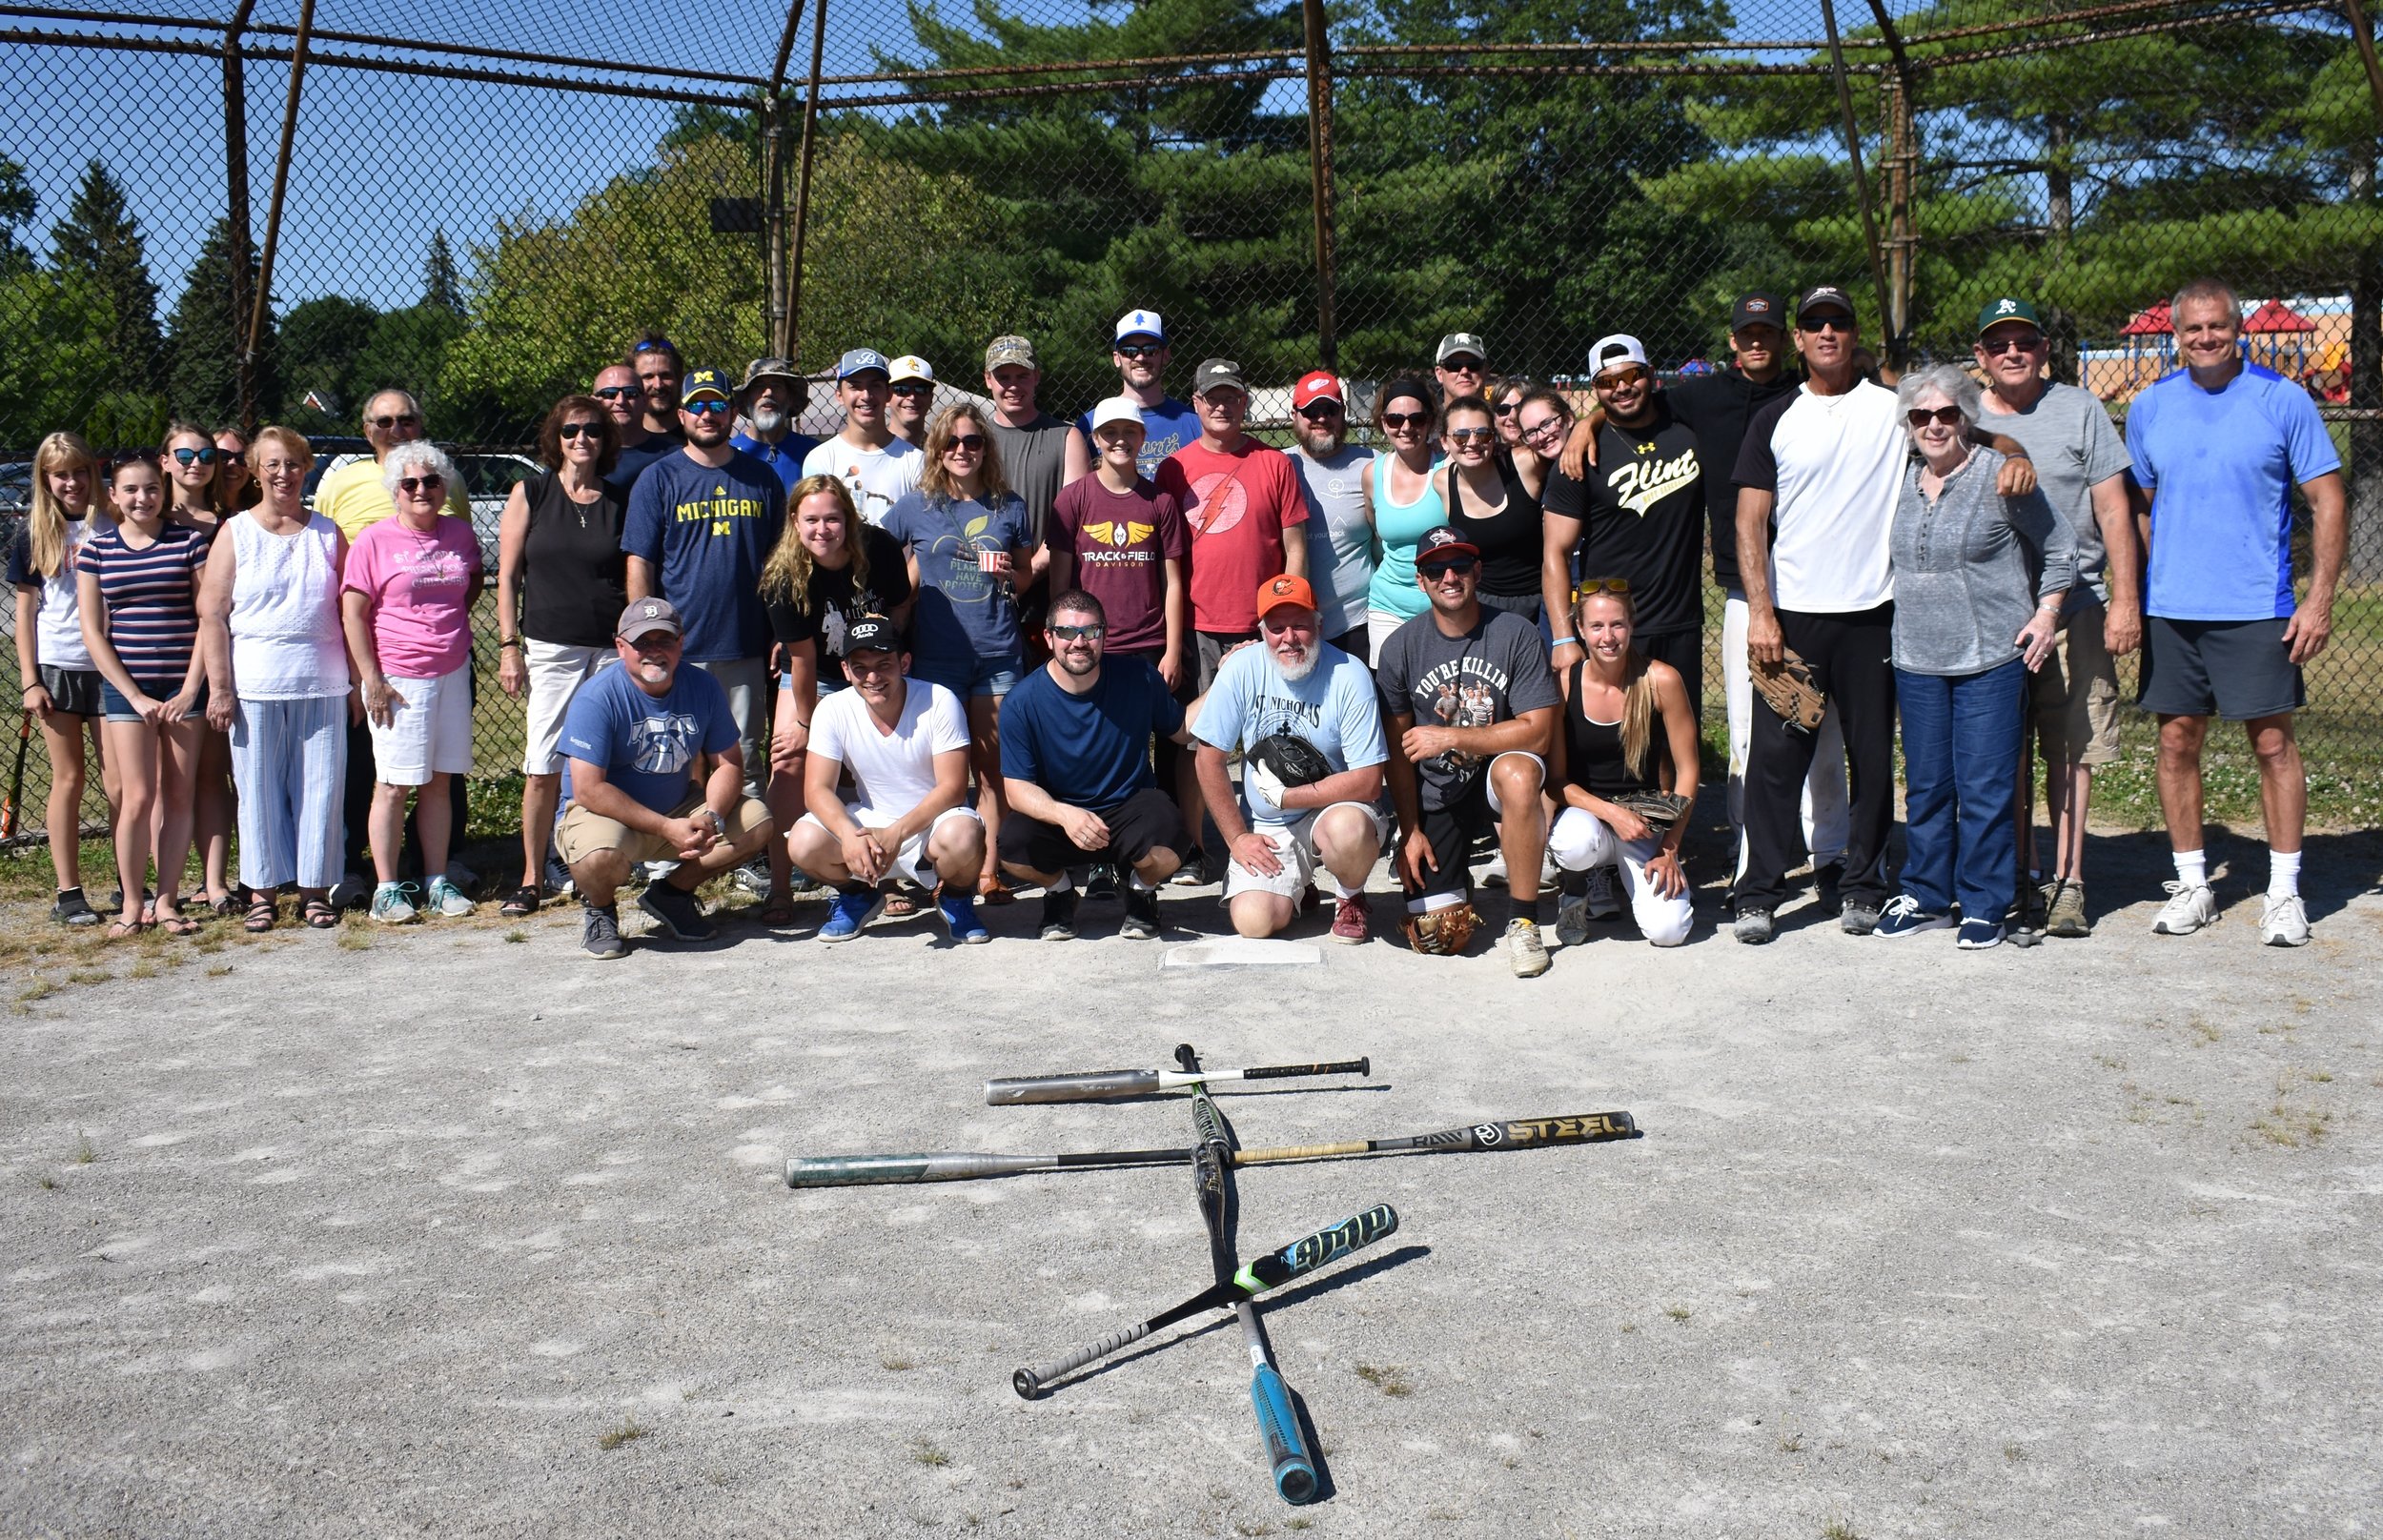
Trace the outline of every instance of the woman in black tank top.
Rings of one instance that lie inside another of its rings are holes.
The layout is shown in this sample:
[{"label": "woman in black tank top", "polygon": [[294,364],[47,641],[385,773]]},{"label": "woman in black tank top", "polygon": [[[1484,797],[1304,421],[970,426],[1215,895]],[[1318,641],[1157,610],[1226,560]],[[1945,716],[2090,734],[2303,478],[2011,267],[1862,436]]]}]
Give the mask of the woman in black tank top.
[{"label": "woman in black tank top", "polygon": [[1481,568],[1477,597],[1485,606],[1517,614],[1536,623],[1541,608],[1542,513],[1538,497],[1518,474],[1512,456],[1499,445],[1490,406],[1482,396],[1469,395],[1449,402],[1442,412],[1443,441],[1449,456],[1444,471],[1435,473],[1449,522],[1480,551]]}]

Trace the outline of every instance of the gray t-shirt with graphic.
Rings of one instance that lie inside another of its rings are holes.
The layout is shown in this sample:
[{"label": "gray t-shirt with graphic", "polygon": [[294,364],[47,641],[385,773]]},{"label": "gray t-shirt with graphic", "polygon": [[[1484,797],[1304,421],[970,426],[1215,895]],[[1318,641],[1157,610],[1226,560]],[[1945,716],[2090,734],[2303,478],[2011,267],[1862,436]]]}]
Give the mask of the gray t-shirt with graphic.
[{"label": "gray t-shirt with graphic", "polygon": [[[1484,727],[1510,720],[1529,711],[1558,704],[1560,694],[1537,625],[1514,614],[1483,608],[1475,626],[1458,637],[1443,635],[1431,610],[1402,624],[1384,643],[1374,668],[1386,717],[1408,716],[1417,726]],[[1422,807],[1440,810],[1462,800],[1485,770],[1484,758],[1452,750],[1416,765]]]},{"label": "gray t-shirt with graphic", "polygon": [[2083,601],[2079,590],[2089,591],[2094,602],[2108,603],[2107,551],[2093,512],[2090,490],[2096,483],[2130,469],[2131,458],[2103,402],[2089,392],[2074,386],[2051,382],[2028,412],[1998,413],[1987,406],[1977,424],[1983,432],[2003,434],[2022,444],[2034,463],[2042,495],[2073,534],[2078,577],[2067,603],[2072,609]]}]

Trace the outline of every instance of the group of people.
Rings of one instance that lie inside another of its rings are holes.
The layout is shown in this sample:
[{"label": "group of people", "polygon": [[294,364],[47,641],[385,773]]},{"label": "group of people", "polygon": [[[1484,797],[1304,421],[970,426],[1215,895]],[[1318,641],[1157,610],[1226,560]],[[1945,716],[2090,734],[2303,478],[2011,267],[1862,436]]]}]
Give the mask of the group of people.
[{"label": "group of people", "polygon": [[[799,872],[830,893],[821,941],[851,940],[880,912],[934,908],[956,942],[988,939],[977,907],[1039,886],[1044,939],[1076,935],[1080,895],[1113,886],[1129,937],[1157,936],[1163,883],[1218,881],[1234,932],[1267,937],[1326,905],[1334,941],[1370,938],[1369,879],[1387,856],[1416,950],[1461,951],[1477,925],[1476,866],[1504,886],[1501,948],[1517,975],[1548,969],[1540,902],[1552,878],[1563,944],[1627,909],[1648,942],[1680,945],[1693,922],[1682,847],[1699,785],[1708,550],[1720,590],[1736,938],[1762,943],[1806,858],[1848,932],[1894,938],[1956,926],[1961,948],[2089,930],[2082,865],[2092,770],[2117,754],[2117,657],[2145,648],[2141,704],[2160,717],[2160,783],[2178,875],[2154,929],[2181,935],[2215,919],[2202,851],[2198,759],[2211,715],[2246,722],[2261,766],[2272,860],[2262,939],[2306,941],[2296,873],[2306,788],[2291,733],[2303,662],[2325,645],[2346,537],[2338,464],[2307,395],[2242,358],[2233,294],[2200,282],[2171,307],[2185,366],[2134,402],[2123,440],[2098,399],[2046,378],[2047,336],[2023,295],[1984,308],[1973,359],[1881,383],[1864,371],[1853,304],[1840,289],[1742,295],[1729,315],[1733,367],[1662,388],[1639,339],[1616,333],[1591,348],[1592,411],[1557,389],[1492,375],[1477,335],[1443,337],[1432,369],[1373,389],[1374,448],[1354,441],[1350,387],[1320,370],[1292,387],[1293,444],[1277,451],[1250,435],[1251,386],[1231,358],[1199,363],[1186,402],[1168,395],[1165,322],[1138,309],[1115,324],[1119,391],[1070,422],[1043,411],[1031,340],[994,338],[974,393],[942,406],[929,364],[857,347],[834,370],[840,431],[816,443],[796,432],[809,386],[785,359],[694,371],[655,333],[546,415],[534,476],[503,510],[495,578],[499,683],[526,703],[521,875],[508,915],[575,889],[590,956],[622,955],[616,895],[631,884],[662,936],[707,938],[701,883],[734,868],[762,889],[764,922],[790,921]],[[311,452],[280,428],[245,444],[175,426],[165,452],[97,464],[69,435],[43,443],[32,515],[12,554],[22,672],[51,749],[60,919],[87,912],[73,861],[84,720],[100,716],[123,894],[116,929],[184,924],[176,883],[190,841],[229,825],[199,793],[214,739],[230,768],[252,927],[276,923],[276,889],[295,883],[306,923],[335,924],[340,879],[369,857],[377,920],[470,912],[446,865],[472,749],[471,606],[484,577],[455,471],[402,392],[366,403],[373,451],[302,498]],[[2290,538],[2295,484],[2315,515],[2309,593],[2295,599]],[[1897,721],[1904,757],[1908,859],[1888,870]],[[2048,841],[2033,840],[2029,740],[2044,759]]]}]

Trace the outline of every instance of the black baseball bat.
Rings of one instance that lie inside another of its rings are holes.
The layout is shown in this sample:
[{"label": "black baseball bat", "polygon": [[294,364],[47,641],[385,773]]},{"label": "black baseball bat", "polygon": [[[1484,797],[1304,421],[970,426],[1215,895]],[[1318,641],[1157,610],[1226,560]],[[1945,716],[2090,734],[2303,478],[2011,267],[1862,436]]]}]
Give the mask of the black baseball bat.
[{"label": "black baseball bat", "polygon": [[988,1080],[984,1086],[987,1105],[999,1105],[1112,1100],[1180,1088],[1202,1082],[1251,1081],[1285,1078],[1370,1074],[1370,1056],[1350,1061],[1254,1067],[1199,1073],[1169,1069],[1111,1070],[1035,1077],[1022,1077]]},{"label": "black baseball bat", "polygon": [[19,735],[9,791],[4,803],[0,803],[0,839],[13,837],[17,831],[20,819],[19,807],[28,751],[32,724],[32,712],[21,712]]},{"label": "black baseball bat", "polygon": [[[1191,1157],[1188,1148],[1017,1154],[984,1152],[934,1152],[789,1158],[784,1176],[793,1188],[966,1180],[1051,1170],[1180,1165]],[[1617,1141],[1640,1137],[1633,1116],[1623,1109],[1484,1123],[1420,1135],[1233,1151],[1229,1162],[1234,1166],[1373,1154],[1462,1152]]]}]

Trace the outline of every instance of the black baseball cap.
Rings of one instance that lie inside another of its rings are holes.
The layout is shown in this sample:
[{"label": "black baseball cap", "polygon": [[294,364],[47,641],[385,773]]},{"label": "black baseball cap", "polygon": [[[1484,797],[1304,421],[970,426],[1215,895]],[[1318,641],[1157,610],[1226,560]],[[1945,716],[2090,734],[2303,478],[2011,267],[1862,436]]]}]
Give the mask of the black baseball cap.
[{"label": "black baseball cap", "polygon": [[843,651],[845,657],[864,651],[881,651],[898,655],[903,649],[903,640],[900,629],[890,618],[881,615],[865,615],[852,621],[845,627]]},{"label": "black baseball cap", "polygon": [[1816,311],[1829,309],[1841,310],[1850,318],[1858,318],[1858,313],[1851,299],[1840,287],[1824,285],[1804,292],[1799,300],[1795,311],[1799,325]]},{"label": "black baseball cap", "polygon": [[1765,324],[1785,330],[1786,308],[1784,302],[1773,292],[1759,290],[1741,294],[1733,305],[1730,325],[1732,331],[1753,324]]},{"label": "black baseball cap", "polygon": [[1452,527],[1440,524],[1426,532],[1417,544],[1415,563],[1418,569],[1428,561],[1437,558],[1459,557],[1479,557],[1478,548]]}]

